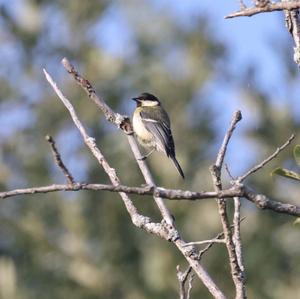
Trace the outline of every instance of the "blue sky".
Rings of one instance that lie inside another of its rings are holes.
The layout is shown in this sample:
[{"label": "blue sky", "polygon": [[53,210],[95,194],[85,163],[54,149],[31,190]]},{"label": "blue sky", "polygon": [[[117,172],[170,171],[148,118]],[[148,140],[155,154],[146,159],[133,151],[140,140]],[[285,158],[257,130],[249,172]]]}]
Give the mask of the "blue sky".
[{"label": "blue sky", "polygon": [[[254,64],[256,68],[255,84],[259,86],[268,96],[273,105],[280,107],[288,107],[295,119],[299,121],[300,108],[298,96],[299,92],[299,75],[291,82],[282,56],[289,46],[289,61],[297,74],[299,69],[293,61],[293,41],[284,24],[284,16],[282,12],[276,12],[258,15],[251,17],[244,17],[232,19],[224,19],[224,16],[239,9],[238,1],[229,0],[225,1],[217,1],[204,0],[200,1],[173,1],[172,12],[184,20],[189,20],[195,12],[203,11],[210,21],[209,32],[217,39],[225,44],[229,50],[229,63],[231,71],[238,78],[244,72],[248,65]],[[204,93],[213,107],[216,107],[216,128],[225,131],[225,124],[229,123],[232,112],[238,109],[242,110],[243,120],[239,125],[231,143],[227,161],[231,167],[233,174],[241,173],[256,162],[259,155],[259,150],[252,141],[243,136],[242,132],[249,127],[255,127],[259,125],[255,113],[255,103],[251,106],[247,103],[241,101],[241,91],[238,86],[226,82],[226,78],[214,78],[208,85]],[[168,5],[170,1],[156,1],[164,4],[159,5]],[[250,82],[245,88],[251,90]],[[234,148],[243,149],[235,152]],[[287,136],[282,136],[283,142]]]},{"label": "blue sky", "polygon": [[[161,11],[168,10],[180,22],[187,27],[192,22],[195,15],[204,13],[210,21],[209,33],[228,47],[229,53],[228,57],[231,72],[238,78],[246,70],[248,65],[255,64],[257,71],[255,79],[255,83],[263,89],[268,95],[273,104],[280,107],[286,105],[293,108],[294,117],[298,120],[300,109],[298,102],[299,89],[298,84],[299,74],[291,83],[286,68],[282,63],[285,47],[290,46],[289,58],[292,64],[293,55],[292,50],[293,44],[292,39],[284,26],[284,17],[282,12],[257,15],[250,18],[240,18],[225,20],[224,16],[238,9],[238,0],[219,0],[215,1],[207,0],[188,0],[184,1],[178,0],[154,0],[150,2]],[[256,156],[253,151],[254,144],[242,136],[242,131],[251,126],[256,126],[255,108],[249,107],[249,103],[242,102],[239,87],[232,82],[227,82],[225,78],[213,78],[207,85],[202,94],[208,103],[215,109],[216,114],[215,127],[225,131],[225,124],[229,123],[232,112],[237,109],[242,109],[244,119],[239,127],[239,131],[233,141],[233,145],[244,148],[244,151],[229,153],[229,161],[234,160],[237,168],[232,170],[240,171],[240,165],[246,168],[256,161]],[[105,16],[89,33],[91,41],[106,49],[115,55],[132,57],[135,51],[134,43],[129,43],[132,36],[130,31],[126,26],[126,21],[117,9],[112,6]],[[12,0],[9,4],[16,17],[22,10],[22,4],[27,2],[23,0]],[[0,119],[5,122],[15,122],[14,118],[9,119],[0,112]],[[17,130],[27,125],[25,115],[24,122],[18,122]],[[128,2],[115,1],[117,6]],[[7,1],[0,0],[0,5],[4,3],[8,5]],[[245,88],[251,89],[250,83]],[[280,44],[284,45],[281,51]],[[53,61],[50,62],[53,68]],[[247,163],[238,163],[242,161]],[[2,48],[2,52],[6,49]]]}]

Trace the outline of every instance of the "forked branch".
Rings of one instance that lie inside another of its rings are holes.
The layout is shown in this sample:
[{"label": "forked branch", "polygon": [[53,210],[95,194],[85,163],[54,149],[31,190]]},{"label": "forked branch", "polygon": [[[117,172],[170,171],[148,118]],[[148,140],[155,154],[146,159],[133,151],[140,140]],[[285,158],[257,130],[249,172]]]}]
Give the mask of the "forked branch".
[{"label": "forked branch", "polygon": [[278,2],[270,3],[264,6],[257,6],[246,8],[245,6],[240,10],[236,12],[230,14],[224,17],[226,19],[238,17],[249,17],[257,14],[276,11],[290,10],[299,9],[300,7],[300,1],[289,1],[285,2]]},{"label": "forked branch", "polygon": [[[285,148],[290,144],[294,136],[290,137],[288,141],[280,147],[269,157],[238,178],[232,180],[230,189],[223,189],[221,178],[222,167],[229,142],[236,125],[241,119],[240,111],[236,112],[226,133],[215,163],[211,168],[212,177],[215,187],[215,191],[201,191],[197,192],[186,190],[176,190],[159,187],[155,185],[151,174],[145,162],[138,159],[141,155],[132,133],[130,121],[127,117],[114,112],[102,99],[98,97],[90,82],[82,77],[65,58],[63,64],[79,85],[86,90],[89,96],[103,112],[107,119],[125,132],[134,155],[147,184],[143,187],[133,187],[122,185],[116,172],[105,158],[92,137],[88,135],[75,110],[70,101],[66,98],[48,73],[44,70],[45,75],[48,81],[69,112],[85,143],[109,177],[111,184],[88,184],[75,182],[73,177],[63,162],[54,141],[51,137],[47,137],[52,149],[55,162],[67,178],[67,184],[58,184],[0,192],[0,198],[6,198],[21,195],[62,191],[73,191],[86,190],[118,192],[122,199],[134,225],[169,241],[173,242],[184,256],[190,265],[189,269],[194,271],[215,298],[225,299],[225,296],[199,262],[202,256],[213,244],[225,242],[228,251],[233,279],[236,287],[236,298],[246,298],[244,275],[244,268],[242,260],[242,251],[240,235],[240,198],[246,198],[262,209],[270,209],[277,212],[300,217],[300,207],[293,205],[274,201],[261,194],[257,194],[241,183],[245,179],[273,159]],[[223,230],[215,239],[186,243],[181,237],[173,221],[171,214],[164,203],[163,198],[171,200],[201,200],[207,198],[217,198]],[[128,194],[147,195],[152,195],[163,217],[163,222],[155,223],[148,217],[141,215],[130,198]],[[230,224],[226,208],[226,202],[229,198],[234,199],[235,207],[233,225]],[[185,286],[184,294],[188,299],[191,286],[191,279],[189,279],[189,286]],[[198,252],[194,245],[208,244],[205,248]],[[185,284],[188,280],[182,280]]]},{"label": "forked branch", "polygon": [[[197,275],[215,298],[222,299],[226,298],[225,296],[202,266],[197,259],[197,255],[193,246],[184,247],[185,242],[180,236],[173,222],[173,219],[169,211],[166,207],[161,197],[154,196],[155,201],[164,219],[163,223],[153,223],[149,218],[139,214],[133,203],[127,194],[123,192],[119,192],[120,195],[131,217],[132,221],[135,225],[174,243],[184,256]],[[68,99],[66,98],[48,73],[44,70],[46,78],[68,110],[76,126],[80,132],[85,143],[96,158],[107,174],[112,183],[112,185],[116,187],[120,185],[120,181],[115,170],[109,164],[97,146],[94,139],[88,135],[85,129],[80,121],[74,108]],[[144,161],[139,161],[138,159],[141,155],[133,136],[129,133],[127,135],[133,152],[139,165],[147,183],[152,186],[155,186],[152,176]],[[93,90],[91,95],[101,102],[101,100],[96,95],[90,84],[88,84],[86,79],[84,82],[86,83],[83,87],[87,89],[87,91]],[[73,69],[73,75],[76,80],[82,77]],[[107,109],[108,106],[105,104],[105,110],[107,114],[113,113],[111,109]],[[122,121],[118,126],[122,128]]]}]

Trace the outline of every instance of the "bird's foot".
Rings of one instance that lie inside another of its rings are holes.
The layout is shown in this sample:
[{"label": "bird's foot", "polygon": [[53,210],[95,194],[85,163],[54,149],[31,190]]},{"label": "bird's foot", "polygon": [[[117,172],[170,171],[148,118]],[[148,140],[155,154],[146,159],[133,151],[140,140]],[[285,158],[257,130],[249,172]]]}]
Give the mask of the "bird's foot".
[{"label": "bird's foot", "polygon": [[138,161],[142,161],[147,160],[145,159],[149,156],[146,155],[144,156],[140,157],[142,158],[137,158]]},{"label": "bird's foot", "polygon": [[148,156],[149,157],[155,150],[156,149],[152,149],[149,153],[145,155],[140,158],[139,158],[136,160],[142,161],[146,160]]}]

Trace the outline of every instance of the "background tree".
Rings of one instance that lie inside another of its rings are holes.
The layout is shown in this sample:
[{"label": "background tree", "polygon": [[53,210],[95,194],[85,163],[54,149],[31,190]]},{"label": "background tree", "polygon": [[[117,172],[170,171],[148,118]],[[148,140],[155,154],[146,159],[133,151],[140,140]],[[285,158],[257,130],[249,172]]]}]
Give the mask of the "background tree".
[{"label": "background tree", "polygon": [[[1,100],[0,123],[1,190],[23,186],[44,184],[65,179],[54,166],[44,135],[51,134],[56,139],[64,160],[78,181],[107,182],[106,176],[90,157],[64,109],[46,84],[41,71],[44,66],[64,82],[64,89],[72,99],[83,120],[101,145],[112,165],[120,170],[122,180],[128,185],[139,185],[142,181],[126,142],[115,129],[104,121],[103,116],[84,100],[85,94],[66,78],[58,63],[66,55],[76,61],[82,73],[97,83],[96,88],[112,107],[130,115],[134,105],[128,99],[142,91],[151,91],[163,100],[171,115],[178,155],[188,179],[183,183],[167,159],[155,153],[149,163],[159,185],[185,189],[212,189],[208,167],[215,157],[219,142],[234,107],[221,99],[232,97],[238,106],[245,107],[247,127],[236,133],[237,142],[229,147],[232,154],[228,161],[234,175],[238,175],[250,165],[271,152],[299,127],[296,111],[300,108],[293,101],[298,75],[289,55],[282,55],[288,50],[273,37],[271,41],[279,52],[276,61],[285,76],[279,86],[272,91],[265,82],[272,82],[273,76],[263,81],[259,72],[261,67],[254,61],[239,65],[238,71],[229,63],[238,49],[232,50],[221,37],[212,34],[214,26],[201,9],[187,10],[177,2],[170,8],[170,3],[138,1],[53,1],[23,1],[1,3],[0,37],[1,41],[0,96]],[[2,298],[8,293],[13,298],[67,298],[163,298],[177,296],[177,287],[175,265],[182,262],[182,257],[169,245],[134,228],[116,195],[103,193],[57,194],[3,200],[0,205],[0,270],[7,275],[0,275]],[[296,251],[299,230],[291,226],[292,220],[288,217],[255,210],[246,203],[242,213],[247,217],[242,226],[248,279],[249,298],[280,298],[296,294],[299,287],[297,283],[299,256]],[[197,203],[168,203],[186,239],[206,239],[217,234],[220,228],[215,201],[208,201]],[[288,196],[287,200],[296,202],[297,185],[281,180],[271,180],[268,173],[275,165],[290,164],[291,152],[287,152],[281,158],[254,177],[251,183],[257,189],[277,198]],[[233,293],[225,249],[216,245],[203,261],[229,296]],[[150,200],[137,200],[136,204],[146,213],[158,218],[158,213]],[[193,296],[209,296],[207,290],[198,282],[193,289]],[[281,101],[282,97],[291,98],[291,102]]]}]

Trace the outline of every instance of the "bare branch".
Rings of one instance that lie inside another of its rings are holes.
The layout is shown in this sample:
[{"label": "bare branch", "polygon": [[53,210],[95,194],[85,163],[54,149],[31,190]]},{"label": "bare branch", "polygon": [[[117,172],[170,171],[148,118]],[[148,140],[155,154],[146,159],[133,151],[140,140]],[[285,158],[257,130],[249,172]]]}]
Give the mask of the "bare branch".
[{"label": "bare branch", "polygon": [[[215,244],[217,243],[213,242],[210,242],[212,243],[208,243],[206,247],[205,247],[201,250],[199,251],[198,255],[198,259],[201,260],[202,256]],[[224,235],[224,233],[222,232],[218,234],[215,239],[222,238]]]},{"label": "bare branch", "polygon": [[[73,121],[81,134],[83,139],[85,143],[97,160],[107,174],[112,184],[116,186],[120,185],[120,181],[116,173],[115,169],[111,168],[109,164],[95,143],[95,139],[89,136],[78,118],[73,106],[67,98],[63,95],[61,91],[48,73],[47,73],[45,69],[43,70],[47,80],[53,88],[56,93],[63,103],[68,110],[71,116]],[[127,210],[131,217],[133,224],[138,227],[142,228],[151,233],[153,233],[163,238],[167,238],[166,233],[163,227],[160,223],[155,223],[151,222],[150,218],[144,216],[139,214],[138,211],[126,193],[122,192],[119,192]]]},{"label": "bare branch", "polygon": [[[62,63],[65,68],[72,76],[79,85],[86,91],[88,95],[93,101],[103,112],[107,120],[115,124],[117,127],[122,129],[127,135],[128,141],[131,147],[133,153],[147,184],[153,186],[155,186],[154,180],[145,161],[141,160],[142,155],[134,138],[132,134],[133,133],[131,124],[129,118],[114,112],[105,102],[102,98],[97,96],[95,90],[87,79],[83,78],[75,68],[68,60],[67,58],[62,59]],[[171,214],[160,197],[154,196],[154,199],[163,217],[167,224],[174,228],[173,218]],[[179,235],[174,230],[174,235]]]},{"label": "bare branch", "polygon": [[238,3],[239,1],[240,10],[243,10],[247,8],[247,7],[243,1],[244,0],[239,0]]},{"label": "bare branch", "polygon": [[[292,36],[295,44],[294,51],[294,60],[296,64],[300,67],[300,26],[299,15],[299,11],[300,10],[297,9],[293,10],[284,10],[286,27]],[[282,0],[283,3],[289,1],[285,0]]]},{"label": "bare branch", "polygon": [[68,72],[68,73],[72,75],[76,82],[85,90],[88,95],[90,99],[92,99],[97,106],[101,109],[105,116],[107,120],[113,123],[119,127],[120,128],[124,129],[128,129],[128,133],[132,133],[132,130],[129,121],[129,128],[127,124],[128,118],[128,117],[120,115],[120,114],[114,112],[105,102],[102,98],[98,97],[95,90],[89,81],[81,76],[76,70],[73,65],[69,62],[67,58],[63,58],[62,63],[65,68]]},{"label": "bare branch", "polygon": [[[222,299],[226,298],[222,292],[211,278],[206,271],[200,264],[196,257],[197,256],[195,250],[192,246],[188,247],[182,247],[185,243],[180,237],[173,223],[173,219],[169,211],[166,207],[161,197],[154,197],[155,201],[159,208],[164,219],[164,223],[153,223],[149,218],[139,214],[136,208],[126,193],[120,191],[119,193],[134,224],[138,227],[142,228],[151,233],[153,233],[165,239],[173,242],[185,257],[196,273],[201,280],[215,298]],[[62,93],[48,73],[44,70],[46,78],[68,110],[76,126],[80,132],[84,141],[105,171],[108,175],[113,185],[116,186],[120,185],[120,181],[116,173],[115,169],[112,169],[96,145],[95,140],[87,134],[83,126],[79,120],[73,107],[69,101]],[[136,161],[143,162],[144,169],[148,170],[148,177],[146,172],[144,173],[142,167],[141,169],[148,185],[155,186],[151,175],[144,161]],[[137,160],[141,156],[135,141],[132,135],[127,135],[129,140],[136,147],[133,151]],[[118,125],[122,128],[122,120]],[[109,115],[110,111],[107,112]]]},{"label": "bare branch", "polygon": [[[204,249],[200,250],[198,255],[198,259],[201,260],[202,256],[215,244],[217,243],[212,242],[210,243],[208,243],[208,244]],[[224,232],[222,232],[218,234],[214,239],[219,239],[224,237]],[[246,217],[242,218],[240,220],[241,223],[245,218]],[[232,226],[231,224],[231,229],[234,228],[233,224]]]},{"label": "bare branch", "polygon": [[[107,186],[103,189],[111,191],[119,192],[131,217],[132,221],[135,225],[174,243],[184,256],[200,278],[215,298],[226,298],[199,263],[198,256],[195,249],[192,245],[188,245],[181,239],[177,230],[173,222],[169,220],[170,214],[162,200],[163,195],[170,195],[174,198],[183,195],[190,198],[201,195],[201,194],[184,190],[180,195],[180,190],[170,190],[169,191],[163,188],[159,188],[155,186],[153,179],[144,161],[137,160],[140,156],[140,152],[135,141],[130,131],[126,131],[123,125],[123,121],[119,122],[120,117],[115,115],[115,119],[109,115],[115,112],[104,107],[110,121],[114,122],[117,126],[124,130],[127,135],[129,142],[148,185],[147,189],[136,187],[121,186],[115,170],[111,168],[106,160],[96,145],[94,139],[87,135],[85,130],[78,118],[71,103],[65,98],[52,79],[45,70],[46,78],[52,86],[69,111],[74,122],[81,134],[86,144],[102,166],[112,182],[112,188],[107,188]],[[229,129],[226,134],[215,164],[212,173],[212,177],[219,181],[220,185],[216,185],[216,192],[206,192],[205,195],[224,198],[224,192],[228,195],[241,196],[250,197],[253,202],[258,201],[254,193],[245,192],[244,186],[235,185],[231,190],[222,190],[222,185],[220,179],[220,175],[228,143],[236,124],[241,118],[240,112],[236,112],[232,121]],[[144,194],[153,194],[157,204],[162,214],[165,221],[161,224],[152,222],[149,218],[139,214],[126,192],[144,192]],[[224,232],[227,247],[234,248],[231,235],[229,222],[227,218],[226,205],[225,200],[219,200],[220,213],[223,223],[223,228],[225,227],[228,232]],[[236,256],[229,254],[234,275],[234,279],[240,283],[241,279]],[[89,82],[86,88],[91,92],[91,86]],[[236,298],[245,298],[243,292],[240,292],[241,296]],[[77,72],[76,79],[80,78]],[[267,207],[274,206],[268,203]],[[124,121],[130,124],[129,120]],[[95,94],[93,90],[91,94]],[[265,204],[262,208],[266,208]],[[238,290],[242,289],[239,286]],[[133,188],[140,188],[134,190]]]},{"label": "bare branch", "polygon": [[88,183],[75,183],[71,185],[57,184],[46,186],[11,190],[11,191],[0,192],[0,198],[4,199],[5,198],[21,195],[33,194],[40,193],[46,193],[60,191],[77,191],[81,190],[100,191],[123,192],[128,194],[147,195],[153,195],[172,200],[188,199],[189,200],[198,200],[210,198],[231,198],[235,196],[238,196],[243,194],[242,190],[237,188],[233,189],[224,190],[219,192],[205,192],[207,191],[194,192],[181,190],[167,189],[159,187],[150,186],[140,187],[132,187],[121,185],[94,184]]},{"label": "bare branch", "polygon": [[217,157],[217,161],[216,159],[215,166],[218,168],[222,168],[223,163],[225,155],[229,141],[235,128],[237,123],[242,119],[242,116],[241,111],[237,110],[234,114],[231,121],[230,126],[226,133],[222,144],[218,154]]},{"label": "bare branch", "polygon": [[215,243],[221,243],[226,244],[225,239],[213,238],[215,239],[205,240],[199,241],[189,242],[185,244],[185,246],[196,245],[201,245]]},{"label": "bare branch", "polygon": [[[229,258],[230,265],[232,278],[235,285],[236,293],[236,298],[241,299],[246,298],[244,283],[241,270],[238,262],[234,244],[233,242],[229,219],[228,218],[226,200],[224,199],[219,199],[217,202],[223,230],[225,242]],[[221,173],[224,159],[229,141],[235,128],[237,123],[242,119],[241,111],[236,111],[233,116],[229,127],[224,137],[223,142],[219,151],[217,157],[215,164],[210,167],[212,179],[214,183],[215,191],[218,192],[222,190]]]},{"label": "bare branch", "polygon": [[187,299],[191,298],[190,297],[190,294],[193,286],[192,283],[194,278],[194,274],[192,273],[193,274],[189,275],[188,282],[187,297]]},{"label": "bare branch", "polygon": [[29,195],[41,193],[46,193],[62,191],[76,191],[83,190],[96,191],[100,191],[123,192],[129,194],[148,195],[153,195],[153,188],[147,186],[145,187],[130,187],[121,185],[113,186],[115,185],[97,184],[73,183],[75,184],[55,184],[47,186],[36,187],[20,189],[11,190],[11,191],[0,192],[0,198],[2,199],[10,197],[18,196],[23,195]]},{"label": "bare branch", "polygon": [[281,146],[277,148],[275,152],[260,163],[252,168],[246,173],[238,178],[237,177],[237,181],[238,183],[242,182],[249,176],[263,167],[269,162],[275,158],[277,157],[277,155],[289,145],[295,137],[295,136],[293,133],[286,142]]},{"label": "bare branch", "polygon": [[254,0],[255,7],[248,8],[244,5],[242,1],[240,1],[240,10],[224,17],[225,19],[243,16],[252,16],[259,13],[270,12],[281,10],[283,10],[285,15],[285,20],[286,26],[288,30],[291,34],[293,38],[295,44],[294,51],[294,60],[296,64],[300,67],[300,24],[299,15],[300,1],[283,0],[278,2],[273,3],[269,0]]},{"label": "bare branch", "polygon": [[[179,233],[176,228],[173,218],[170,212],[167,208],[161,197],[154,196],[154,200],[160,211],[164,221],[167,225],[166,229],[169,235],[168,240],[172,241],[186,258],[196,273],[211,293],[217,298],[225,298],[224,295],[207,273],[196,258],[195,248],[191,247],[182,247],[185,243],[180,237]],[[74,78],[78,84],[86,90],[90,98],[102,109],[104,102],[104,110],[108,116],[110,121],[117,124],[115,125],[124,130],[126,134],[132,151],[147,184],[151,186],[156,186],[153,178],[146,163],[140,159],[142,155],[132,134],[131,125],[128,125],[130,119],[125,119],[125,127],[124,124],[124,117],[121,121],[117,121],[118,117],[113,118],[110,115],[115,113],[111,109],[107,109],[107,105],[101,98],[97,97],[94,90],[89,82],[80,76],[73,66],[72,66],[65,57],[62,62],[64,66]]]},{"label": "bare branch", "polygon": [[[192,267],[188,267],[186,271],[185,272],[181,272],[180,270],[180,266],[178,264],[176,268],[177,273],[177,277],[179,284],[180,299],[189,299],[190,297],[190,293],[192,286],[193,275],[192,274]],[[188,279],[188,287],[186,290],[186,283]]]},{"label": "bare branch", "polygon": [[121,185],[114,186],[114,185],[83,183],[76,183],[72,185],[66,184],[55,184],[47,186],[35,187],[11,190],[10,191],[0,192],[0,199],[23,195],[29,195],[41,193],[46,193],[64,191],[77,191],[81,190],[98,191],[123,192],[128,194],[147,195],[152,195],[157,194],[161,197],[171,200],[200,200],[212,198],[226,198],[243,197],[252,202],[260,209],[269,209],[277,212],[299,217],[300,215],[300,207],[272,200],[261,194],[257,194],[255,193],[245,186],[241,185],[227,190],[223,190],[219,192],[205,192],[207,191],[193,192],[189,191],[168,189],[150,186],[142,187],[132,187]]},{"label": "bare branch", "polygon": [[287,2],[279,2],[271,3],[261,7],[257,6],[249,8],[246,8],[236,12],[230,14],[224,17],[226,19],[232,18],[245,16],[249,17],[260,13],[270,12],[277,11],[288,10],[299,9],[300,7],[300,1],[289,1]]},{"label": "bare branch", "polygon": [[242,245],[241,238],[241,233],[240,229],[241,219],[240,213],[241,205],[240,198],[238,197],[234,197],[234,206],[233,227],[233,241],[235,248],[237,259],[241,273],[242,278],[243,282],[243,288],[242,293],[246,295],[245,283],[246,277],[245,273],[245,269],[243,261]]},{"label": "bare branch", "polygon": [[227,164],[225,162],[225,169],[228,175],[232,181],[235,181],[235,179],[231,173]]},{"label": "bare branch", "polygon": [[49,143],[50,144],[53,155],[54,160],[58,167],[61,169],[67,180],[68,184],[74,184],[75,182],[73,177],[63,162],[55,144],[55,142],[53,138],[49,135],[48,134],[45,138]]},{"label": "bare branch", "polygon": [[263,209],[267,209],[272,210],[276,212],[290,215],[299,217],[300,215],[300,207],[299,207],[295,205],[274,201],[268,198],[264,195],[255,193],[245,186],[243,187],[244,193],[244,197],[255,204],[258,208]]}]

